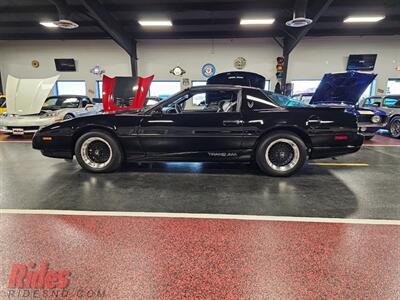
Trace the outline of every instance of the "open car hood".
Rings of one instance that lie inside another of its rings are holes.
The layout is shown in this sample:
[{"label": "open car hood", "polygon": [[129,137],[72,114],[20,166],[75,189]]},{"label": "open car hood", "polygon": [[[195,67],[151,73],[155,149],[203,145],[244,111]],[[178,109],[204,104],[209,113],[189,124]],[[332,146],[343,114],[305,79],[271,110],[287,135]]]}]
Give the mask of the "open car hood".
[{"label": "open car hood", "polygon": [[377,74],[371,74],[355,72],[348,72],[344,73],[331,73],[325,74],[321,82],[315,92],[309,104],[339,103],[342,103],[352,105],[356,104],[363,93],[375,78]]},{"label": "open car hood", "polygon": [[264,89],[265,87],[266,78],[259,74],[251,72],[237,71],[232,71],[230,72],[220,73],[211,77],[207,81],[207,85],[213,84],[232,85],[246,86],[259,88]]},{"label": "open car hood", "polygon": [[144,107],[146,98],[149,88],[154,76],[144,78],[140,77],[116,77],[112,78],[105,75],[103,76],[102,95],[102,99],[104,112],[109,112],[129,110],[138,110]]},{"label": "open car hood", "polygon": [[44,102],[52,89],[59,76],[41,79],[19,79],[12,76],[8,75],[6,86],[7,104],[7,111],[9,114],[26,115],[39,114]]}]

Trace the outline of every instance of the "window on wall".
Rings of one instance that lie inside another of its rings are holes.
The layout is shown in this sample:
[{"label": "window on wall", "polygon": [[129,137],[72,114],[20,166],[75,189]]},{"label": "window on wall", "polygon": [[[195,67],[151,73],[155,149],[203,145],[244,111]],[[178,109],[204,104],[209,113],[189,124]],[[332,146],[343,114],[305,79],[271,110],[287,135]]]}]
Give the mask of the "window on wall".
[{"label": "window on wall", "polygon": [[56,82],[55,95],[86,95],[86,82],[83,80],[60,80]]},{"label": "window on wall", "polygon": [[270,89],[270,80],[266,80],[265,83],[265,85],[264,90],[269,91]]},{"label": "window on wall", "polygon": [[163,99],[165,99],[175,94],[181,90],[181,86],[180,81],[154,81],[151,83],[150,90],[150,96],[155,97],[159,97]]},{"label": "window on wall", "polygon": [[192,80],[192,84],[193,88],[195,86],[202,86],[206,85],[207,81],[205,80]]},{"label": "window on wall", "polygon": [[396,78],[396,79],[393,78],[388,80],[387,90],[387,94],[400,94],[400,78]]},{"label": "window on wall", "polygon": [[103,84],[102,80],[97,80],[96,83],[96,98],[101,98],[102,96],[102,88]]},{"label": "window on wall", "polygon": [[317,88],[321,81],[322,80],[294,80],[290,83],[292,83],[292,93],[293,95],[303,93],[311,93],[315,92],[316,88]]}]

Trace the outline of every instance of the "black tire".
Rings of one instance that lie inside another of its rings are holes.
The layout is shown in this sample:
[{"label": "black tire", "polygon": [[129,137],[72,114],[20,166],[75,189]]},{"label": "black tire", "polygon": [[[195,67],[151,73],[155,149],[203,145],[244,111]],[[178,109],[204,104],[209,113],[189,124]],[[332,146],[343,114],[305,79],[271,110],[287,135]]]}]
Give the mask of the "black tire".
[{"label": "black tire", "polygon": [[71,114],[69,114],[69,113],[65,115],[63,119],[64,120],[70,120],[75,118],[75,116]]},{"label": "black tire", "polygon": [[400,138],[400,116],[396,116],[391,119],[389,124],[388,127],[390,136],[394,138]]},{"label": "black tire", "polygon": [[106,173],[115,171],[120,168],[123,160],[123,156],[121,148],[117,140],[110,134],[104,131],[98,130],[93,130],[82,135],[77,141],[75,145],[75,155],[78,162],[82,168],[88,171],[96,173]]},{"label": "black tire", "polygon": [[364,139],[367,140],[371,140],[374,136],[374,135],[370,136],[364,136]]},{"label": "black tire", "polygon": [[263,138],[257,147],[255,155],[257,164],[259,167],[265,174],[276,177],[287,177],[292,175],[299,171],[307,160],[307,147],[301,138],[297,135],[291,132],[285,131],[278,131],[270,134]]}]

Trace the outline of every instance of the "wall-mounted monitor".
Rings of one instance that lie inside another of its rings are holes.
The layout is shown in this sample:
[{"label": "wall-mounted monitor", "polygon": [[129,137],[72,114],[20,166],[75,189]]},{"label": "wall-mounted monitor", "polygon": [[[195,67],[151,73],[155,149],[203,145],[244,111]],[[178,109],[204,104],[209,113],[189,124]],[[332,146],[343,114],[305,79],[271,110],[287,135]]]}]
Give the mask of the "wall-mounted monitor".
[{"label": "wall-mounted monitor", "polygon": [[72,72],[76,71],[75,60],[73,59],[54,59],[56,68],[57,71],[62,72]]},{"label": "wall-mounted monitor", "polygon": [[350,55],[348,61],[347,67],[347,71],[370,71],[374,70],[377,54],[363,54],[359,55]]}]

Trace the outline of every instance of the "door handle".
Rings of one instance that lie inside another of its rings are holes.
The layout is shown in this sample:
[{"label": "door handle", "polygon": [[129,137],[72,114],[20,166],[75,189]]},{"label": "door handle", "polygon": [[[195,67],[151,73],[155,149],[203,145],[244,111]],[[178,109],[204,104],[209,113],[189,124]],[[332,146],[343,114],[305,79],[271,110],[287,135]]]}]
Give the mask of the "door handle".
[{"label": "door handle", "polygon": [[174,121],[172,120],[149,120],[148,123],[174,123]]},{"label": "door handle", "polygon": [[243,124],[244,123],[243,120],[224,120],[223,123],[224,126],[237,125]]},{"label": "door handle", "polygon": [[306,125],[315,124],[320,124],[321,122],[321,120],[308,120],[306,123]]}]

